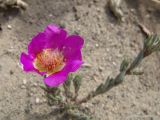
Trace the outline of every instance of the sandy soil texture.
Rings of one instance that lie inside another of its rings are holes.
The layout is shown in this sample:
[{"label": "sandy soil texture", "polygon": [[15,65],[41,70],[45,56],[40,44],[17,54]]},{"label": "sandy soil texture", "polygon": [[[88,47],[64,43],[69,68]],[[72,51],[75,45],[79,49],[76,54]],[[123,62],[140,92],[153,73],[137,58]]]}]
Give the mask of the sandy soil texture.
[{"label": "sandy soil texture", "polygon": [[[142,47],[144,36],[138,25],[140,23],[144,24],[149,30],[160,35],[160,6],[151,0],[122,0],[122,10],[124,14],[124,22],[119,23],[108,8],[108,0],[25,0],[28,5],[27,10],[19,12],[17,9],[10,9],[8,10],[0,9],[0,87],[0,120],[56,120],[60,119],[58,115],[51,113],[52,109],[47,104],[43,92],[38,86],[42,81],[42,77],[36,74],[27,74],[22,71],[19,62],[19,56],[21,52],[27,50],[27,44],[36,33],[43,30],[46,25],[50,23],[53,23],[64,26],[71,34],[78,33],[85,38],[85,45],[83,49],[83,57],[85,63],[89,64],[89,66],[84,66],[79,70],[79,74],[83,76],[82,90],[80,90],[81,94],[79,97],[85,95],[103,81],[109,76],[115,76],[118,72],[120,64],[124,57],[134,58]],[[96,120],[160,120],[160,53],[154,53],[142,62],[140,67],[144,72],[144,74],[140,76],[127,76],[124,82],[120,85],[101,96],[95,98],[88,103],[83,104],[84,107],[88,107]]]}]

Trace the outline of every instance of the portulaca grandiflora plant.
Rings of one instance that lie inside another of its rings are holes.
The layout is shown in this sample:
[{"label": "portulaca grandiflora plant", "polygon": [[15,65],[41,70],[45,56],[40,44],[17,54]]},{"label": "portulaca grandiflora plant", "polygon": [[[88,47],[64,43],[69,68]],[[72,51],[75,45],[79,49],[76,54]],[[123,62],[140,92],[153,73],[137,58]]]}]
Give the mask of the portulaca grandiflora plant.
[{"label": "portulaca grandiflora plant", "polygon": [[[68,35],[66,30],[53,24],[51,24],[46,27],[44,31],[39,33],[34,37],[32,39],[28,46],[28,52],[26,53],[22,52],[20,57],[20,61],[23,67],[23,70],[27,72],[35,72],[43,76],[44,76],[43,83],[44,81],[44,85],[39,85],[44,91],[46,95],[48,102],[49,106],[56,106],[59,111],[66,119],[81,120],[89,120],[93,119],[83,108],[80,104],[87,102],[93,98],[99,95],[103,94],[107,92],[114,87],[120,84],[124,81],[126,75],[139,75],[142,73],[134,70],[140,64],[142,60],[154,52],[160,51],[160,37],[157,35],[151,35],[147,37],[144,41],[143,47],[135,59],[130,63],[126,58],[122,62],[119,70],[119,74],[114,77],[107,77],[105,81],[99,85],[94,89],[81,99],[78,99],[79,91],[81,86],[82,76],[72,74],[79,69],[83,63],[82,54],[81,50],[84,44],[84,40],[81,36],[77,35]],[[71,87],[74,88],[75,89],[71,89]]]}]

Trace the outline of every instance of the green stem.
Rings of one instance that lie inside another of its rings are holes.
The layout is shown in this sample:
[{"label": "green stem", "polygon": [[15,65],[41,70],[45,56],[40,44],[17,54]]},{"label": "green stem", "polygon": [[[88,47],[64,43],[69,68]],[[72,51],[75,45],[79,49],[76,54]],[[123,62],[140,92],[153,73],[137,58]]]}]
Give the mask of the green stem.
[{"label": "green stem", "polygon": [[127,75],[131,74],[133,69],[134,69],[140,64],[144,57],[144,51],[142,49],[142,52],[141,50],[135,59],[131,64],[129,68],[127,69],[126,74],[129,74]]},{"label": "green stem", "polygon": [[134,69],[140,64],[144,57],[144,53],[143,49],[142,52],[141,50],[135,59],[131,64],[128,69],[126,66],[126,70],[125,68],[122,72],[120,69],[120,73],[113,79],[107,79],[105,84],[101,84],[96,88],[100,88],[95,90],[96,91],[91,91],[88,95],[80,100],[77,100],[76,102],[77,104],[81,104],[86,102],[98,95],[101,94],[102,94],[108,91],[112,88],[118,85],[123,82],[124,79],[126,75],[130,75],[132,73],[133,69]]}]

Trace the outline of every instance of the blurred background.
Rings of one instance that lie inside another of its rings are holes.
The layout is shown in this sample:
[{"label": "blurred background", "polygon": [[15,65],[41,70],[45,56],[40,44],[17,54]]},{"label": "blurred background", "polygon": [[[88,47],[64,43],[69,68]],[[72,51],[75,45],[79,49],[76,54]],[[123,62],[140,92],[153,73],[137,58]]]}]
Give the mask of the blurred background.
[{"label": "blurred background", "polygon": [[[39,32],[43,30],[45,26],[51,23],[59,25],[69,31],[69,34],[78,34],[84,37],[85,41],[85,45],[83,49],[83,54],[84,64],[78,73],[83,76],[83,81],[80,97],[85,95],[103,81],[109,76],[115,76],[118,72],[120,64],[124,57],[126,57],[133,59],[142,47],[144,38],[151,33],[160,34],[160,0],[23,0],[0,0],[0,120],[60,120],[58,119],[66,120],[59,115],[51,113],[54,108],[48,106],[43,91],[39,88],[39,84],[43,83],[43,78],[36,74],[27,74],[22,71],[19,61],[19,56],[22,51],[27,51],[27,45],[31,38]],[[144,70],[144,74],[140,76],[127,76],[123,84],[120,85],[103,95],[95,98],[88,103],[83,104],[84,107],[88,108],[96,120],[160,120],[160,53],[155,53],[145,59],[139,69]]]}]

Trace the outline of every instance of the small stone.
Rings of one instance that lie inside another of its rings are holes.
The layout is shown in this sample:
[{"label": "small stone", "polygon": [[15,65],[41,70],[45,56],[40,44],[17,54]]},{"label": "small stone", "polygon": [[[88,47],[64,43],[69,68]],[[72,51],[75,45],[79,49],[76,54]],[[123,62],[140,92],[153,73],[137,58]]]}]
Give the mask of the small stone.
[{"label": "small stone", "polygon": [[23,69],[23,66],[18,62],[17,61],[17,66],[22,69]]},{"label": "small stone", "polygon": [[93,76],[93,80],[97,82],[98,80],[97,75],[95,73]]},{"label": "small stone", "polygon": [[11,70],[10,71],[10,75],[13,75],[14,72]]},{"label": "small stone", "polygon": [[59,109],[59,107],[57,106],[53,106],[55,105],[51,106],[51,109],[56,110],[54,109]]},{"label": "small stone", "polygon": [[88,63],[84,63],[82,66],[87,68],[91,68],[92,66],[92,65]]},{"label": "small stone", "polygon": [[21,89],[24,89],[27,88],[23,85],[22,84]]},{"label": "small stone", "polygon": [[102,108],[106,107],[105,106],[105,104],[101,104]]},{"label": "small stone", "polygon": [[116,63],[114,62],[111,63],[115,66],[116,66]]},{"label": "small stone", "polygon": [[7,25],[8,30],[9,29],[12,29],[12,26],[11,25]]},{"label": "small stone", "polygon": [[160,112],[157,111],[156,114],[160,116]]},{"label": "small stone", "polygon": [[148,115],[148,113],[147,109],[144,109],[142,110],[145,115]]},{"label": "small stone", "polygon": [[97,12],[101,12],[100,8],[96,8]]},{"label": "small stone", "polygon": [[38,98],[36,98],[36,102],[35,100],[36,104],[38,104],[40,103],[40,99]]},{"label": "small stone", "polygon": [[108,52],[111,50],[108,48],[105,50]]},{"label": "small stone", "polygon": [[131,12],[135,13],[135,9],[130,9]]},{"label": "small stone", "polygon": [[98,68],[100,72],[101,72],[105,69],[101,66],[98,67],[100,68]]},{"label": "small stone", "polygon": [[147,13],[146,18],[150,18],[152,17],[148,14]]},{"label": "small stone", "polygon": [[99,47],[99,44],[96,44],[96,47]]},{"label": "small stone", "polygon": [[33,96],[33,93],[29,93],[28,95],[29,97]]},{"label": "small stone", "polygon": [[46,104],[47,100],[45,98],[42,100],[44,104],[45,102]]},{"label": "small stone", "polygon": [[117,54],[116,56],[119,58],[123,57],[122,56],[122,54]]},{"label": "small stone", "polygon": [[82,105],[84,106],[82,107],[89,108],[93,106],[93,104],[91,103],[87,103]]},{"label": "small stone", "polygon": [[111,100],[113,99],[113,96],[109,95],[106,97]]},{"label": "small stone", "polygon": [[37,87],[39,85],[35,82],[34,81],[33,86]]},{"label": "small stone", "polygon": [[23,84],[26,85],[27,83],[26,79],[23,79]]},{"label": "small stone", "polygon": [[134,103],[132,103],[131,107],[135,107],[137,105]]},{"label": "small stone", "polygon": [[49,17],[53,17],[53,15],[51,14],[49,14]]}]

